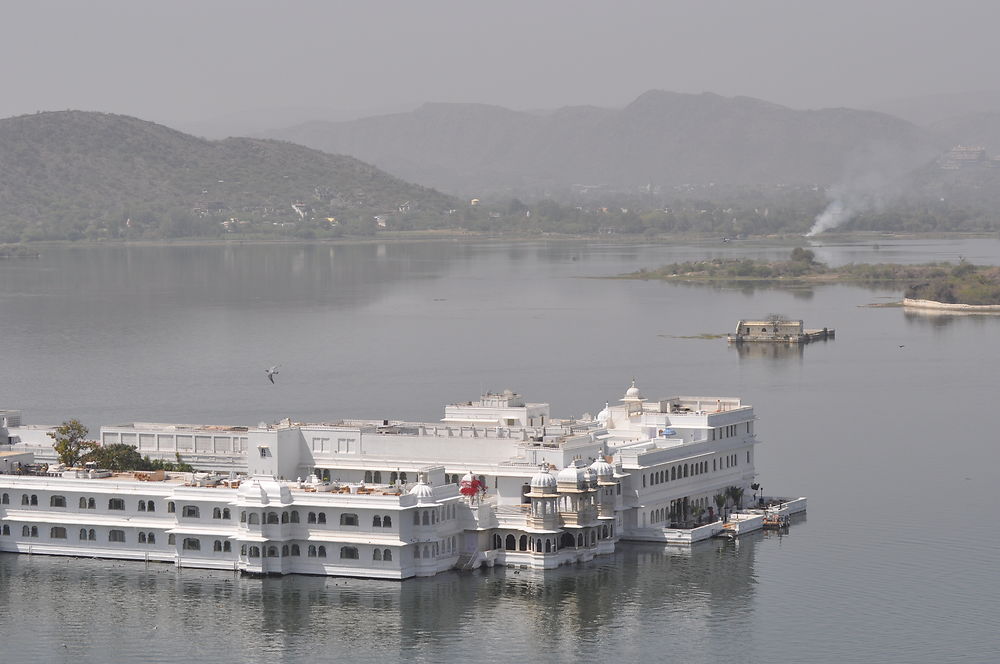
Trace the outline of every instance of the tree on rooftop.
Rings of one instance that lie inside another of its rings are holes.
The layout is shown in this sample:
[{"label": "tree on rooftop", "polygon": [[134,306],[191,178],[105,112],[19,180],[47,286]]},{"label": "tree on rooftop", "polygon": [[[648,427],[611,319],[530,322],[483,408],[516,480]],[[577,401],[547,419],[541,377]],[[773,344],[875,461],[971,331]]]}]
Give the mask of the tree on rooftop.
[{"label": "tree on rooftop", "polygon": [[147,464],[137,450],[131,445],[119,443],[96,447],[83,456],[82,461],[96,463],[98,467],[118,472],[133,470],[145,470]]},{"label": "tree on rooftop", "polygon": [[72,419],[57,427],[54,432],[46,434],[54,440],[53,447],[58,457],[59,462],[67,466],[76,466],[84,455],[98,447],[96,442],[86,440],[89,430],[76,419]]}]

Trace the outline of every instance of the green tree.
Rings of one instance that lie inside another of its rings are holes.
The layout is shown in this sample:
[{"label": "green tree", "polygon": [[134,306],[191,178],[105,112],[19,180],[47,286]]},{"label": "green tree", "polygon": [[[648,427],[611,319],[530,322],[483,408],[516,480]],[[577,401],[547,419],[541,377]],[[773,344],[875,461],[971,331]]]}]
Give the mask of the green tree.
[{"label": "green tree", "polygon": [[81,458],[85,462],[94,462],[101,468],[119,472],[133,470],[147,470],[147,464],[136,449],[128,444],[117,443],[109,445],[96,447]]},{"label": "green tree", "polygon": [[54,440],[53,447],[58,457],[59,462],[67,466],[76,466],[84,455],[98,447],[97,442],[85,440],[90,431],[76,419],[72,419],[57,427],[54,432],[46,434]]},{"label": "green tree", "polygon": [[725,514],[724,512],[728,497],[726,493],[720,493],[713,496],[714,501],[716,504],[718,512],[718,516],[720,520],[725,521]]}]

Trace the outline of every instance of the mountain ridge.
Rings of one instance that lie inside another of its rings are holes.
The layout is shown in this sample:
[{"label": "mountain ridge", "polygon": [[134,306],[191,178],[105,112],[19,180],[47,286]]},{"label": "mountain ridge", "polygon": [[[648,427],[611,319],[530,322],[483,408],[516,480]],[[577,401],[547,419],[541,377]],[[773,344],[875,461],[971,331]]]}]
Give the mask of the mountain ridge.
[{"label": "mountain ridge", "polygon": [[186,234],[212,234],[220,232],[220,224],[232,218],[245,220],[248,225],[303,224],[307,216],[291,206],[296,202],[313,217],[363,217],[378,213],[397,212],[402,205],[412,212],[439,214],[455,205],[455,200],[441,193],[402,181],[352,157],[328,154],[275,139],[238,138],[210,141],[130,116],[84,111],[53,111],[0,119],[0,228],[4,240],[61,238],[65,229],[70,237],[105,229],[112,238],[134,227],[149,233],[175,226]]},{"label": "mountain ridge", "polygon": [[350,154],[405,179],[456,194],[502,191],[542,190],[589,183],[631,190],[651,182],[668,185],[717,182],[735,185],[790,183],[834,184],[857,157],[876,146],[883,151],[896,152],[903,168],[919,166],[946,148],[940,136],[885,113],[845,108],[797,110],[752,97],[726,97],[712,93],[689,94],[650,89],[619,110],[580,105],[563,107],[547,113],[516,111],[486,104],[430,103],[408,113],[397,113],[344,122],[316,121],[265,134],[325,151]]}]

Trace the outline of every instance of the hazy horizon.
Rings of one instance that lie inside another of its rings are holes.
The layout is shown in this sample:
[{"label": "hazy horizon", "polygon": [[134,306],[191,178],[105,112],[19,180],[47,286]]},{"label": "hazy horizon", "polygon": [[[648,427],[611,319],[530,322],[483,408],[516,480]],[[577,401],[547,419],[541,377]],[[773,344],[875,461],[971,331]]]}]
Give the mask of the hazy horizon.
[{"label": "hazy horizon", "polygon": [[460,1],[358,3],[306,1],[289,6],[255,0],[148,4],[116,0],[54,1],[8,6],[0,52],[9,65],[0,117],[67,108],[122,113],[174,126],[195,126],[243,116],[244,122],[299,121],[319,116],[337,119],[409,109],[426,102],[475,102],[517,109],[548,109],[574,105],[621,107],[648,89],[756,97],[795,108],[872,107],[889,100],[994,88],[992,73],[1000,48],[993,36],[1000,5],[966,0],[945,4],[899,0],[829,3],[766,0],[754,3],[556,1],[536,4],[517,0],[489,7]]}]

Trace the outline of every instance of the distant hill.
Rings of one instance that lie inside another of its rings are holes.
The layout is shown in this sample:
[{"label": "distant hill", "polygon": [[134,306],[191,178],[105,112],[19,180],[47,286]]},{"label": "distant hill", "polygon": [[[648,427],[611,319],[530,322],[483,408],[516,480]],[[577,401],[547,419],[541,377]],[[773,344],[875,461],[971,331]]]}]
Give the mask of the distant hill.
[{"label": "distant hill", "polygon": [[64,111],[22,116],[0,120],[0,242],[24,239],[137,236],[146,237],[215,234],[222,232],[221,223],[235,217],[243,230],[270,230],[276,226],[304,230],[330,230],[329,217],[370,224],[373,215],[386,213],[438,215],[455,206],[455,201],[439,192],[404,182],[354,158],[329,154],[285,142],[244,138],[208,141],[132,117],[80,111]]},{"label": "distant hill", "polygon": [[871,105],[870,109],[905,119],[919,126],[929,126],[958,117],[993,111],[1000,111],[1000,90],[980,90],[955,93],[946,93],[916,96],[882,101]]},{"label": "distant hill", "polygon": [[695,95],[650,90],[622,109],[569,107],[548,113],[518,112],[494,106],[467,104],[427,104],[414,111],[343,122],[311,122],[267,135],[330,152],[351,154],[405,179],[453,193],[472,194],[501,191],[534,192],[574,185],[599,185],[626,190],[647,186],[717,183],[729,185],[792,183],[834,184],[874,153],[884,162],[887,156],[902,170],[924,163],[946,147],[932,134],[898,118],[875,112],[840,108],[811,111],[795,110],[749,97],[728,98],[708,93]]}]

